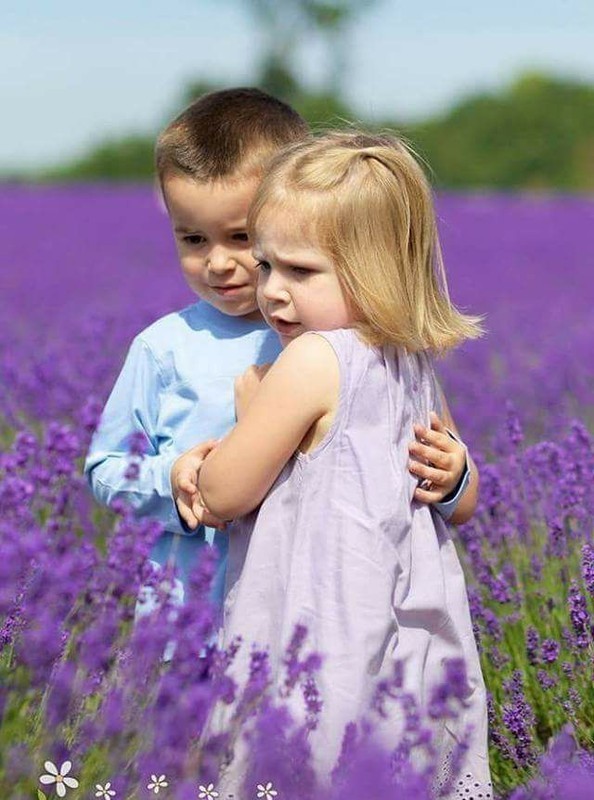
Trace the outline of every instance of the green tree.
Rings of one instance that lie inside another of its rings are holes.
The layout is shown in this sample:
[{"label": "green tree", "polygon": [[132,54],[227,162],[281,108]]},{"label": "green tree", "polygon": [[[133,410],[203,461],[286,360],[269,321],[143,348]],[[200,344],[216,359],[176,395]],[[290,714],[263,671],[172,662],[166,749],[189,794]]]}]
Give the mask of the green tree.
[{"label": "green tree", "polygon": [[40,178],[47,181],[60,180],[78,180],[82,181],[103,180],[148,180],[152,178],[154,169],[153,163],[154,139],[152,135],[137,134],[106,141],[91,149],[89,153],[72,163],[51,168],[41,173]]},{"label": "green tree", "polygon": [[479,94],[462,101],[445,114],[416,125],[405,126],[404,130],[431,165],[438,185],[456,188],[483,187],[538,189],[551,187],[567,190],[584,190],[594,188],[594,87],[588,84],[555,78],[536,73],[525,73],[506,89],[494,94]]},{"label": "green tree", "polygon": [[[594,187],[594,85],[532,73],[525,73],[509,86],[495,93],[476,94],[461,101],[444,114],[411,125],[401,124],[389,119],[376,127],[387,127],[402,132],[430,165],[436,186],[457,189],[558,189],[566,191],[592,191]],[[146,135],[129,136],[103,143],[75,162],[45,172],[40,178],[55,180],[147,180],[153,175],[154,132]],[[328,91],[310,92],[292,80],[283,84],[291,96],[283,95],[314,127],[341,126],[356,116],[339,95]],[[188,86],[182,96],[183,104],[216,87],[202,80]]]},{"label": "green tree", "polygon": [[297,51],[304,38],[312,35],[322,37],[330,65],[328,74],[323,82],[325,96],[334,96],[339,103],[347,68],[347,35],[350,27],[358,15],[375,4],[378,0],[283,0],[247,0],[247,5],[252,14],[259,29],[263,30],[265,39],[264,52],[259,66],[258,83],[263,88],[290,101],[304,91],[298,76]]}]

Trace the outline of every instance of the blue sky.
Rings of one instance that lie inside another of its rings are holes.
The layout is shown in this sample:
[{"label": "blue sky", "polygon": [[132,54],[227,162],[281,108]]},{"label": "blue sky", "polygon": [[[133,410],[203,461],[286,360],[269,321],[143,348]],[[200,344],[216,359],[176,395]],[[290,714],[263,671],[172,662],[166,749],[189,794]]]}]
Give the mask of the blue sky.
[{"label": "blue sky", "polygon": [[[251,83],[264,40],[255,25],[246,0],[103,0],[99,3],[80,0],[20,0],[0,9],[0,101],[2,110],[0,132],[0,169],[42,165],[77,156],[93,143],[121,133],[155,131],[178,109],[182,87],[190,79],[215,79],[229,85]],[[496,3],[431,0],[377,0],[369,10],[362,12],[350,32],[346,97],[362,115],[411,119],[442,109],[457,98],[477,89],[494,89],[506,83],[522,70],[537,69],[594,81],[594,3],[589,0],[500,0]],[[305,80],[315,86],[324,71],[323,50],[310,40],[299,49],[299,68]]]}]

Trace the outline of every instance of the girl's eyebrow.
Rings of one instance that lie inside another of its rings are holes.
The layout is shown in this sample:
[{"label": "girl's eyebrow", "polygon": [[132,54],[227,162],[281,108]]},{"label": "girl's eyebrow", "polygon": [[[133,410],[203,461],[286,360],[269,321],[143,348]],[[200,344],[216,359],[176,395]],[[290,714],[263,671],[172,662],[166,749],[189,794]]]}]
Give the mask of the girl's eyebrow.
[{"label": "girl's eyebrow", "polygon": [[301,257],[291,258],[284,257],[277,254],[273,254],[267,256],[263,254],[255,248],[252,251],[252,256],[258,260],[268,259],[282,266],[287,267],[301,266],[304,267],[315,267],[316,263],[306,258]]}]

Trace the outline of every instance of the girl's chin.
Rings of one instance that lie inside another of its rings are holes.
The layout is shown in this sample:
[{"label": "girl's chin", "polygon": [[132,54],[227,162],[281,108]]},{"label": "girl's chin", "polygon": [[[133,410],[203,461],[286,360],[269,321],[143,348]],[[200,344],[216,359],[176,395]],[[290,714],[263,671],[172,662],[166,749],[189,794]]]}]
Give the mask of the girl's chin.
[{"label": "girl's chin", "polygon": [[301,334],[299,334],[292,336],[287,335],[278,333],[279,337],[279,338],[283,349],[295,339]]}]

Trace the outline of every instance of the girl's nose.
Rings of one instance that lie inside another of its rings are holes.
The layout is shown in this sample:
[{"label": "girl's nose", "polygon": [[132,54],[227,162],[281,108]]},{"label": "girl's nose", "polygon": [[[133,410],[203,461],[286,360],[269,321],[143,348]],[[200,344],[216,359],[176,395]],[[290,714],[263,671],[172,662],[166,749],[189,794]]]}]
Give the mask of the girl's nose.
[{"label": "girl's nose", "polygon": [[285,288],[281,277],[272,271],[268,274],[261,273],[260,284],[259,289],[263,297],[268,301],[286,301],[290,298]]}]

